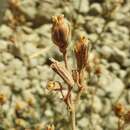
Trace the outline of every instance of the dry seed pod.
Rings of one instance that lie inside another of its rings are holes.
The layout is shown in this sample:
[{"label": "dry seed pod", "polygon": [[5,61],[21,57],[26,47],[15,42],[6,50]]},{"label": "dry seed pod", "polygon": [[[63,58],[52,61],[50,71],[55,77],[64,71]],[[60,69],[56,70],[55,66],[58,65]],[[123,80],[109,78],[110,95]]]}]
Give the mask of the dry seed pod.
[{"label": "dry seed pod", "polygon": [[52,39],[55,45],[57,45],[62,53],[66,53],[66,51],[70,37],[71,33],[70,35],[70,28],[69,24],[65,22],[64,17],[64,15],[59,15],[61,16],[53,16],[52,19],[53,24],[52,29]]},{"label": "dry seed pod", "polygon": [[114,107],[114,111],[117,117],[122,117],[125,113],[125,109],[123,105],[119,103],[120,104],[118,104]]},{"label": "dry seed pod", "polygon": [[74,81],[71,75],[67,69],[59,62],[52,58],[50,59],[52,63],[51,66],[51,68],[64,80],[68,85],[72,87],[74,85]]},{"label": "dry seed pod", "polygon": [[77,62],[77,69],[80,70],[84,69],[87,65],[88,55],[88,39],[83,36],[82,35],[78,41],[75,46],[75,50],[74,50]]}]

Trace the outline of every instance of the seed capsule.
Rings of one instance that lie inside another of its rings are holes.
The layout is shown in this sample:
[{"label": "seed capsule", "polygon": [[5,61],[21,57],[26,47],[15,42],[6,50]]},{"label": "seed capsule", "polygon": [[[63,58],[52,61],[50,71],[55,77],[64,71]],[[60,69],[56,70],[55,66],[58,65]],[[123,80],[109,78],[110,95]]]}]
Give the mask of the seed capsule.
[{"label": "seed capsule", "polygon": [[74,81],[69,71],[59,62],[52,58],[50,59],[52,63],[51,66],[51,68],[64,80],[69,86],[73,87],[74,83]]},{"label": "seed capsule", "polygon": [[84,69],[86,67],[88,58],[88,39],[87,39],[83,36],[81,37],[80,38],[76,44],[75,47],[75,51],[74,49],[75,53],[75,54],[77,62],[77,69],[80,70]]},{"label": "seed capsule", "polygon": [[55,45],[57,45],[62,53],[65,53],[68,45],[68,43],[70,36],[70,27],[68,23],[66,21],[65,23],[64,16],[65,15],[61,15],[59,16],[53,16],[52,19],[53,24],[52,29],[52,39]]}]

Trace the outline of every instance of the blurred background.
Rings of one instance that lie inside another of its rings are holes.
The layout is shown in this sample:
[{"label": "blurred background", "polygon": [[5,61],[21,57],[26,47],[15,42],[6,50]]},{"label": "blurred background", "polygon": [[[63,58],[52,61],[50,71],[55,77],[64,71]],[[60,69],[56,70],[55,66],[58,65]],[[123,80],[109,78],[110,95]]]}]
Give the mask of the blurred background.
[{"label": "blurred background", "polygon": [[[55,15],[59,15],[63,14],[70,24],[72,32],[72,39],[69,47],[68,60],[69,64],[76,67],[73,54],[73,45],[75,44],[75,40],[81,35],[85,35],[89,40],[90,47],[89,56],[89,62],[90,68],[87,76],[86,77],[86,83],[88,86],[88,90],[82,95],[76,117],[78,130],[117,130],[118,119],[113,112],[113,106],[118,103],[121,103],[128,111],[130,108],[130,34],[130,0],[0,0],[0,130],[45,130],[46,125],[50,124],[54,124],[57,130],[68,130],[68,114],[64,103],[60,99],[60,95],[55,92],[49,92],[46,87],[47,81],[52,79],[61,81],[63,84],[63,81],[52,71],[48,65],[49,56],[61,61],[63,60],[62,56],[57,47],[53,45],[51,38],[51,17]],[[130,130],[130,126],[127,126],[126,130]]]}]

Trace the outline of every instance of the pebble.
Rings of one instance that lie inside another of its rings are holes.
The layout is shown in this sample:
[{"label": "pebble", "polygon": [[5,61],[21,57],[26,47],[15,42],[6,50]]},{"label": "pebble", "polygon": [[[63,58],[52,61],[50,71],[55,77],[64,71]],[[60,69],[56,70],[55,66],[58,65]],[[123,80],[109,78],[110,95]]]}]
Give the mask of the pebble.
[{"label": "pebble", "polygon": [[92,33],[101,33],[104,25],[105,21],[104,19],[100,17],[98,17],[90,16],[92,17],[88,16],[86,18],[86,22],[85,27],[87,32]]},{"label": "pebble", "polygon": [[4,40],[1,40],[0,38],[0,45],[1,43],[0,48],[0,52],[5,51],[6,51],[8,44],[8,42]]},{"label": "pebble", "polygon": [[[81,0],[83,1],[77,0],[73,0],[73,4],[75,9],[79,11],[79,13],[83,13],[86,14],[88,12],[89,8],[89,2],[86,0]],[[79,8],[80,6],[80,10]]]},{"label": "pebble", "polygon": [[114,47],[113,50],[113,55],[112,53],[113,60],[115,60],[121,64],[122,65],[127,57],[125,53],[117,48]]},{"label": "pebble", "polygon": [[85,117],[84,117],[78,121],[78,126],[82,128],[86,128],[88,126],[89,122],[87,118]]},{"label": "pebble", "polygon": [[[110,116],[106,117],[106,119],[104,119],[104,123],[102,123],[106,126],[104,127],[107,128],[109,130],[113,130],[117,129],[117,126],[118,118],[112,115],[108,115]],[[109,124],[109,125],[108,126],[108,124]]]},{"label": "pebble", "polygon": [[90,7],[89,13],[94,16],[96,16],[102,14],[102,10],[103,12],[101,5],[98,3],[93,3]]},{"label": "pebble", "polygon": [[93,103],[93,108],[96,113],[98,113],[102,111],[102,106],[103,108],[101,100],[98,96],[94,96]]},{"label": "pebble", "polygon": [[108,98],[102,97],[102,107],[103,105],[101,113],[102,116],[110,115],[108,114],[110,113],[112,109],[111,106],[111,102]]},{"label": "pebble", "polygon": [[105,45],[100,49],[99,53],[100,52],[105,59],[109,59],[111,56],[113,52],[112,48],[108,46],[105,46]]},{"label": "pebble", "polygon": [[0,26],[0,37],[3,38],[8,38],[13,34],[13,30],[8,26],[3,24],[3,25]]},{"label": "pebble", "polygon": [[110,93],[111,99],[112,97],[112,102],[116,101],[124,89],[125,86],[121,79],[117,78],[113,78],[110,82],[109,80],[109,83],[105,85],[105,87],[104,88],[106,93]]}]

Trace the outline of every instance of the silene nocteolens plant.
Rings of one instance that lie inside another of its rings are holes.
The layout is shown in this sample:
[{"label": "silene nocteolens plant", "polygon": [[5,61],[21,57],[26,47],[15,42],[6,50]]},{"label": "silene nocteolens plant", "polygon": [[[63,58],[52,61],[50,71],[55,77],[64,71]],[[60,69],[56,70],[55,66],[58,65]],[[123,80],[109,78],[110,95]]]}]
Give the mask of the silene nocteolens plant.
[{"label": "silene nocteolens plant", "polygon": [[[76,130],[76,112],[78,104],[78,102],[82,93],[86,88],[86,84],[84,82],[84,75],[86,68],[88,64],[88,40],[86,37],[82,36],[81,36],[75,44],[74,47],[74,52],[77,65],[76,69],[74,69],[70,70],[68,63],[67,55],[68,49],[67,50],[68,46],[70,40],[71,32],[69,24],[67,22],[66,23],[63,15],[58,15],[60,16],[53,16],[52,19],[52,39],[53,43],[57,46],[62,54],[63,54],[64,64],[52,58],[50,58],[51,63],[50,67],[62,78],[65,83],[66,84],[63,84],[59,81],[54,81],[52,80],[47,82],[47,89],[51,91],[51,92],[56,91],[60,93],[61,93],[62,99],[66,106],[69,113],[70,124],[71,125],[67,127],[69,128],[70,126],[71,130]],[[65,94],[63,91],[65,88],[67,92]],[[74,95],[74,90],[76,90],[77,88],[77,90]]]}]

